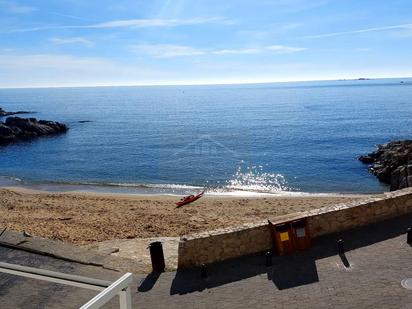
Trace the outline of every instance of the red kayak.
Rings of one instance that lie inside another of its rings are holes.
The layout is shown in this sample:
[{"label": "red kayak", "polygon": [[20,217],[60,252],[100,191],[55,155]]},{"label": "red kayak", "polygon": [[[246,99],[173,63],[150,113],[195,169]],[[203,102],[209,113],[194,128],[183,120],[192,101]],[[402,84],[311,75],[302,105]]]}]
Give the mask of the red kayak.
[{"label": "red kayak", "polygon": [[181,207],[182,206],[193,202],[202,197],[204,193],[204,191],[196,195],[193,195],[187,196],[183,198],[178,202],[176,203],[177,207]]}]

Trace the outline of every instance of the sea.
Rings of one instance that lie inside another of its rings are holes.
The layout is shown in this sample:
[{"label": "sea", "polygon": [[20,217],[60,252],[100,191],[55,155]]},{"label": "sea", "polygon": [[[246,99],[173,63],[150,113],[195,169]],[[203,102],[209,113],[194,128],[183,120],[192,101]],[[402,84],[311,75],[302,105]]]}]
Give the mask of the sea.
[{"label": "sea", "polygon": [[396,139],[412,139],[412,78],[396,79],[351,80],[227,85],[91,87],[63,88],[0,89],[0,107],[8,111],[26,110],[36,112],[25,116],[67,123],[70,129],[66,134],[0,147],[0,186],[18,186],[49,191],[85,191],[139,194],[187,194],[205,190],[209,195],[260,195],[264,194],[289,195],[352,193],[376,193],[387,191],[388,187],[377,180],[356,157],[374,150],[376,145]]}]

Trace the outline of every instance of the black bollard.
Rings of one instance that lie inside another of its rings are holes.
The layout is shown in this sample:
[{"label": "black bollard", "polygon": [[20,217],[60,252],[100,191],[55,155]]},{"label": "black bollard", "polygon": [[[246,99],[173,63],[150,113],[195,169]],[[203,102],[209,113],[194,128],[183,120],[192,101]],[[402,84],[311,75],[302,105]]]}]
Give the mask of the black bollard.
[{"label": "black bollard", "polygon": [[339,255],[341,255],[345,254],[344,245],[344,241],[341,239],[339,239],[337,243],[338,247],[338,251]]},{"label": "black bollard", "polygon": [[265,266],[268,267],[272,266],[272,253],[271,251],[267,251],[265,254]]},{"label": "black bollard", "polygon": [[207,266],[205,264],[201,264],[200,269],[200,273],[201,279],[207,279],[208,276],[207,271]]},{"label": "black bollard", "polygon": [[160,242],[151,242],[149,246],[150,253],[152,265],[152,268],[154,273],[159,273],[164,272],[165,268],[165,261],[163,251],[162,243]]},{"label": "black bollard", "polygon": [[408,228],[407,231],[407,243],[410,245],[412,245],[412,228]]}]

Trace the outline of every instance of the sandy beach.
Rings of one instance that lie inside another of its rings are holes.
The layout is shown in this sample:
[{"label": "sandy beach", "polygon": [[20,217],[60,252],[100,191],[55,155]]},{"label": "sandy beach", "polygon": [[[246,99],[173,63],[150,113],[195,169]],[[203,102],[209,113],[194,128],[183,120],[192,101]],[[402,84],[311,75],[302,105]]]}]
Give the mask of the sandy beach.
[{"label": "sandy beach", "polygon": [[365,197],[360,195],[351,195],[296,197],[285,196],[244,198],[236,197],[205,197],[194,203],[181,208],[176,208],[174,204],[179,198],[172,196],[149,196],[82,193],[53,193],[34,191],[18,188],[7,189],[3,188],[0,192],[0,227],[19,231],[23,231],[47,238],[68,241],[75,244],[86,244],[98,241],[133,238],[141,238],[165,236],[177,236],[258,221],[270,217],[312,209]]}]

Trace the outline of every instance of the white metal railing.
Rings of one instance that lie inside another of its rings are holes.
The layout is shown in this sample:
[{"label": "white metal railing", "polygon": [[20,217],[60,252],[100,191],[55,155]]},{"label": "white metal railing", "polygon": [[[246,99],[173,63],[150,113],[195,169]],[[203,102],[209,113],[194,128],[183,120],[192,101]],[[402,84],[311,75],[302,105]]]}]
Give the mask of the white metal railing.
[{"label": "white metal railing", "polygon": [[109,286],[79,309],[98,309],[109,301],[117,295],[119,295],[120,305],[121,309],[132,309],[131,302],[131,293],[129,285],[132,281],[132,273],[127,273]]},{"label": "white metal railing", "polygon": [[87,303],[80,307],[80,309],[96,309],[101,307],[117,295],[119,295],[120,309],[132,309],[131,298],[131,290],[129,286],[133,279],[131,273],[127,273],[113,283],[106,281],[85,277],[67,274],[51,271],[35,268],[0,262],[0,272],[24,277],[72,286],[79,287],[99,291],[101,292],[93,298]]}]

